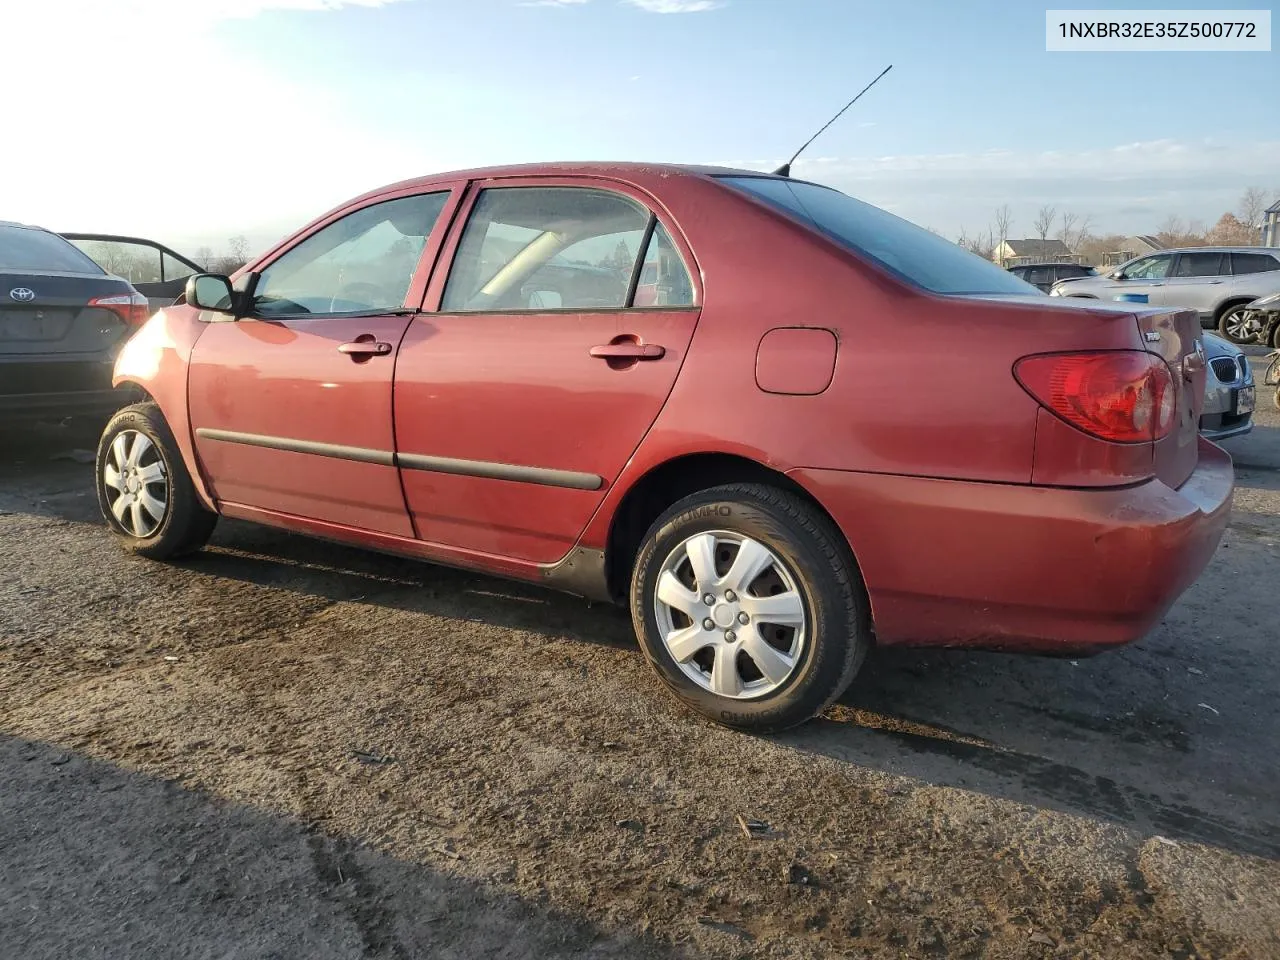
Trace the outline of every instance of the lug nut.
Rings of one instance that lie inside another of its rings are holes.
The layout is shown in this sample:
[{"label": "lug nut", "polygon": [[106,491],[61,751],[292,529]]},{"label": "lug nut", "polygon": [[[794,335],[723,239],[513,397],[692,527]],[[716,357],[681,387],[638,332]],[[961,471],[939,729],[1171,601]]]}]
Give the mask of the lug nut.
[{"label": "lug nut", "polygon": [[732,642],[736,641],[736,636],[735,632],[731,630],[727,630],[724,635],[727,642]]},{"label": "lug nut", "polygon": [[727,602],[735,602],[737,598],[736,594],[731,590],[726,592],[725,598]]},{"label": "lug nut", "polygon": [[708,606],[714,606],[716,600],[714,596],[710,594],[706,594],[703,598],[704,604]]},{"label": "lug nut", "polygon": [[739,623],[745,625],[750,622],[750,618],[748,614],[744,612],[738,613],[738,619]]},{"label": "lug nut", "polygon": [[710,618],[708,618],[703,621],[703,628],[709,631],[715,629],[715,622]]}]

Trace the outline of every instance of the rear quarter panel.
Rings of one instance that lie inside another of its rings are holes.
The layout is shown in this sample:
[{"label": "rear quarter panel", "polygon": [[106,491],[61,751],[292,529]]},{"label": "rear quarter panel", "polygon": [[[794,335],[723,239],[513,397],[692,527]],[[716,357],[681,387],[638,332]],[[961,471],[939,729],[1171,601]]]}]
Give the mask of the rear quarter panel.
[{"label": "rear quarter panel", "polygon": [[207,508],[214,509],[214,501],[201,473],[193,445],[188,413],[187,372],[192,349],[206,327],[201,312],[185,305],[177,305],[158,312],[132,336],[122,349],[114,367],[113,386],[131,384],[144,390],[158,405],[173,434],[198,495]]},{"label": "rear quarter panel", "polygon": [[[1134,348],[1137,335],[1132,313],[1108,305],[1097,309],[1035,295],[1010,301],[937,296],[919,291],[847,251],[711,180],[684,178],[653,188],[684,233],[703,273],[703,314],[669,401],[584,536],[582,543],[598,547],[607,537],[607,517],[625,489],[658,464],[688,453],[721,452],[746,456],[779,471],[810,467],[873,473],[1014,483],[1030,483],[1039,405],[1016,383],[1011,371],[1016,359],[1031,353],[1101,347]],[[766,394],[755,382],[755,357],[762,336],[778,327],[816,327],[832,330],[839,342],[834,374],[826,391],[812,397]]]}]

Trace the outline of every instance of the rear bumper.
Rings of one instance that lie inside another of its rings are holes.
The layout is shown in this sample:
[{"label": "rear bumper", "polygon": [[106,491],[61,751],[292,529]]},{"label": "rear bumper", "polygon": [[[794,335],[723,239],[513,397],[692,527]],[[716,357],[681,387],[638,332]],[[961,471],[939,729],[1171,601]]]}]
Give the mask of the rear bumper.
[{"label": "rear bumper", "polygon": [[110,358],[97,355],[56,355],[0,357],[0,417],[7,421],[24,420],[59,419],[71,416],[94,416],[109,413],[132,401],[132,397],[112,388],[112,364]]},{"label": "rear bumper", "polygon": [[827,507],[851,543],[869,593],[878,644],[948,646],[1076,655],[1127,643],[1142,637],[1202,572],[1215,551],[1229,518],[1234,476],[1229,455],[1201,439],[1199,466],[1177,491],[1155,480],[1129,488],[1083,490],[964,482],[801,469],[790,474]]}]

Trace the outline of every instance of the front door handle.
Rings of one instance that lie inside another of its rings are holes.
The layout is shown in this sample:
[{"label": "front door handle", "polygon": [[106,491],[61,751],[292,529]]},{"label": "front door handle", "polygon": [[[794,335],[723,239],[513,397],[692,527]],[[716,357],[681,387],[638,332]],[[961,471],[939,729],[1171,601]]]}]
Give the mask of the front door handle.
[{"label": "front door handle", "polygon": [[352,342],[344,343],[338,346],[338,352],[348,355],[357,360],[366,359],[371,356],[378,356],[389,355],[392,351],[391,343],[376,341],[372,335],[363,335]]},{"label": "front door handle", "polygon": [[665,349],[662,345],[650,344],[641,344],[634,342],[625,342],[594,346],[590,348],[589,353],[591,357],[609,360],[638,361],[648,361],[662,359],[665,355]]}]

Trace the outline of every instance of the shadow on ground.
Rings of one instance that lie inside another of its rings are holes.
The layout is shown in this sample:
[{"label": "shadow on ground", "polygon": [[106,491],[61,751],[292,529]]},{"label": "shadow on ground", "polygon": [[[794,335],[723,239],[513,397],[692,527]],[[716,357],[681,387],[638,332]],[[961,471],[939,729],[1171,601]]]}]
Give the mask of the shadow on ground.
[{"label": "shadow on ground", "polygon": [[[1257,569],[1274,560],[1273,546],[1243,529],[1232,535],[1206,575],[1145,641],[1125,649],[1075,661],[956,651],[876,651],[849,693],[823,718],[781,738],[796,750],[1019,802],[1081,813],[1137,828],[1280,859],[1280,785],[1274,776],[1273,744],[1280,741],[1274,691],[1280,687],[1280,664],[1273,642],[1277,601]],[[222,523],[209,549],[181,565],[200,576],[295,592],[333,603],[352,600],[622,648],[635,646],[626,612],[517,584],[342,547],[239,523]],[[0,466],[0,480],[32,509],[71,523],[100,523],[89,488],[90,468],[74,459],[48,459],[74,447],[74,437],[43,438]],[[1274,476],[1265,470],[1248,474],[1262,495],[1275,490]],[[1259,514],[1258,529],[1270,530],[1275,518]]]},{"label": "shadow on ground", "polygon": [[287,818],[229,803],[39,743],[0,734],[0,767],[11,774],[0,794],[0,849],[4,850],[6,880],[0,892],[0,929],[5,929],[4,955],[32,959],[98,956],[129,957],[408,958],[655,958],[680,955],[627,935],[612,935],[520,900],[320,832]]}]

